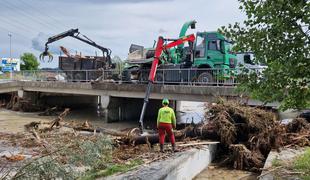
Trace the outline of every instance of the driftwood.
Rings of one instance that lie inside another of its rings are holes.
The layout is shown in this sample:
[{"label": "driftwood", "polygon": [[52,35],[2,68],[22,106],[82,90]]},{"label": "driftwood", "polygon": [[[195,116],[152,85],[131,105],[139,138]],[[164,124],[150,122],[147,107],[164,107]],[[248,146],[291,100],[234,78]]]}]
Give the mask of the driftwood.
[{"label": "driftwood", "polygon": [[32,129],[36,129],[34,130],[38,129],[38,128],[41,123],[42,122],[37,122],[33,121],[35,122],[31,122],[29,123],[24,125],[25,132],[26,131],[31,131]]},{"label": "driftwood", "polygon": [[245,145],[241,144],[233,144],[229,146],[232,151],[231,160],[233,161],[233,165],[235,169],[244,169],[245,167],[249,167],[253,168],[248,170],[255,171],[259,171],[258,167],[263,167],[265,158],[259,151],[251,151],[248,149],[247,149]]},{"label": "driftwood", "polygon": [[58,109],[56,105],[55,107],[49,108],[47,108],[44,112],[37,114],[40,116],[52,116],[57,115],[57,112],[56,112]]},{"label": "driftwood", "polygon": [[183,144],[179,144],[178,147],[182,147],[195,146],[204,145],[217,144],[220,142],[216,141],[206,141],[204,142],[196,142]]},{"label": "driftwood", "polygon": [[66,124],[67,125],[62,125],[65,127],[72,128],[77,131],[83,131],[99,133],[108,134],[114,136],[118,136],[127,137],[128,134],[125,132],[120,132],[115,130],[102,128],[96,128],[88,127],[78,126],[74,126]]},{"label": "driftwood", "polygon": [[68,108],[66,108],[57,118],[52,121],[50,128],[51,130],[54,126],[59,127],[60,126],[60,122],[64,120],[62,119],[69,113],[70,109]]},{"label": "driftwood", "polygon": [[14,92],[12,92],[11,95],[10,101],[7,103],[6,108],[8,109],[12,109],[13,105],[13,101],[14,97],[18,94]]}]

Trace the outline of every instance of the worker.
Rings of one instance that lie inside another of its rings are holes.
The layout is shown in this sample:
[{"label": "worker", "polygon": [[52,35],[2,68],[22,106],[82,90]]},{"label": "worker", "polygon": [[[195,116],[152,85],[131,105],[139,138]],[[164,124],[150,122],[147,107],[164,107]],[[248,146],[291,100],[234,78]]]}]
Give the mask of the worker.
[{"label": "worker", "polygon": [[173,127],[175,130],[176,126],[176,119],[174,111],[172,108],[168,107],[169,103],[169,100],[165,98],[162,101],[162,103],[163,107],[159,109],[157,120],[157,126],[159,135],[160,151],[163,152],[164,152],[164,145],[165,137],[165,133],[167,133],[170,139],[170,140],[172,147],[173,152],[176,152],[175,141],[174,133],[173,132]]}]

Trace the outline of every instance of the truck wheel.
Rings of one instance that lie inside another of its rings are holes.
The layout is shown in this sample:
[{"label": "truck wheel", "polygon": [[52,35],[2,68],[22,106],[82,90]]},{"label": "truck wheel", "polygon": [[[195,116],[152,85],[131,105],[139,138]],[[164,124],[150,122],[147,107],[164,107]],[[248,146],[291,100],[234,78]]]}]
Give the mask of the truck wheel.
[{"label": "truck wheel", "polygon": [[131,81],[130,74],[131,74],[129,69],[124,69],[126,70],[123,70],[121,79],[123,82],[127,82]]},{"label": "truck wheel", "polygon": [[86,79],[84,75],[78,72],[74,75],[74,81],[77,82],[81,82],[86,81]]},{"label": "truck wheel", "polygon": [[67,74],[66,72],[66,79],[68,82],[72,82],[73,80],[73,76],[72,72],[68,72]]},{"label": "truck wheel", "polygon": [[200,73],[197,79],[198,84],[205,84],[210,85],[214,84],[214,79],[211,73],[207,72],[204,72]]},{"label": "truck wheel", "polygon": [[164,82],[164,80],[163,73],[160,72],[156,74],[155,79],[156,83],[161,84],[165,83]]}]

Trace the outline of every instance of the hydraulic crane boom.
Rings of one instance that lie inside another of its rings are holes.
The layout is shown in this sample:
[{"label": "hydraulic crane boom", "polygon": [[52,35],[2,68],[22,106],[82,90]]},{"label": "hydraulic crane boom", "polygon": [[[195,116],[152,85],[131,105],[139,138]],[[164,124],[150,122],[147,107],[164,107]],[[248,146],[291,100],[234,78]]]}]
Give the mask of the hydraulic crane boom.
[{"label": "hydraulic crane boom", "polygon": [[[185,36],[178,39],[164,39],[161,35],[158,39],[155,51],[154,60],[153,60],[150,72],[148,79],[148,83],[146,92],[144,100],[144,102],[140,116],[140,121],[139,119],[140,127],[142,132],[144,131],[144,127],[143,122],[144,117],[146,108],[149,101],[150,91],[151,91],[151,87],[154,82],[157,69],[160,59],[160,57],[163,51],[165,51],[170,48],[175,47],[179,45],[186,43],[184,42],[189,42],[190,46],[192,47],[195,40],[195,38],[194,34],[190,34],[192,35]],[[171,43],[165,44],[166,41],[172,41]]]},{"label": "hydraulic crane boom", "polygon": [[[43,60],[44,58],[44,56],[49,56],[49,62],[53,60],[53,58],[49,52],[48,51],[49,47],[48,46],[49,44],[64,38],[69,36],[79,40],[83,42],[99,49],[102,51],[104,57],[107,59],[109,67],[112,64],[110,54],[111,56],[111,50],[107,48],[101,46],[97,44],[86,36],[81,34],[80,33],[78,29],[71,29],[69,30],[64,32],[48,38],[48,40],[45,44],[45,48],[44,52],[40,55],[40,59]],[[82,35],[82,37],[79,36]]]}]

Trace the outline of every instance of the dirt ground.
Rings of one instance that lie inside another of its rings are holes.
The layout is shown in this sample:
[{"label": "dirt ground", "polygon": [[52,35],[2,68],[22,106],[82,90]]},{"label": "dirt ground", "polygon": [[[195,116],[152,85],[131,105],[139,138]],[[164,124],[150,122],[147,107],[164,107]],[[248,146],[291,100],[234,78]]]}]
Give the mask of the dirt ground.
[{"label": "dirt ground", "polygon": [[[52,152],[58,152],[58,149],[68,148],[55,157],[63,164],[67,164],[72,157],[79,153],[83,147],[90,146],[96,146],[96,144],[101,143],[101,140],[108,139],[112,141],[109,145],[113,144],[112,159],[109,160],[109,164],[113,164],[114,168],[126,164],[137,161],[147,163],[164,159],[172,155],[170,148],[163,154],[159,153],[159,147],[156,145],[152,148],[146,144],[134,146],[118,143],[118,137],[110,136],[106,138],[97,133],[82,131],[76,131],[72,128],[64,127],[57,128],[47,131],[40,131],[39,129],[44,129],[45,125],[49,127],[51,122],[57,117],[53,116],[38,116],[37,113],[26,113],[0,109],[0,179],[6,172],[15,173],[15,169],[11,172],[12,167],[16,167],[16,171],[24,165],[28,160],[37,159],[43,157]],[[73,120],[75,124],[81,124],[85,123],[85,120],[94,127],[116,130],[120,132],[126,132],[133,127],[136,127],[136,124],[130,122],[118,123],[107,123],[93,116],[95,114],[87,114],[87,110],[86,112],[70,112],[70,114],[63,119],[69,125]],[[41,122],[36,134],[31,131],[26,131],[24,125],[34,122]],[[87,152],[93,150],[93,147],[87,148]],[[64,152],[74,152],[73,155],[65,153]],[[80,167],[87,167],[83,163]],[[89,153],[91,156],[93,153]],[[79,114],[84,114],[80,116]]]}]

